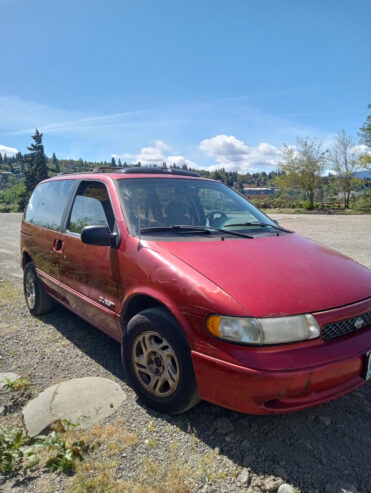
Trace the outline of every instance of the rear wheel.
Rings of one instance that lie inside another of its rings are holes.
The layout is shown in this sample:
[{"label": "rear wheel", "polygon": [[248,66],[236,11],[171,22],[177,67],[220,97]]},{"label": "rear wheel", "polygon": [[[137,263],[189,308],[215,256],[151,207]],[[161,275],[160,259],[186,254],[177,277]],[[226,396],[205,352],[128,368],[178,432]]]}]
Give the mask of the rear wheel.
[{"label": "rear wheel", "polygon": [[33,262],[28,262],[24,269],[24,275],[23,279],[24,287],[24,292],[26,303],[30,312],[34,315],[40,315],[48,312],[52,309],[53,305],[53,301],[51,297],[46,293],[37,275]]},{"label": "rear wheel", "polygon": [[122,359],[124,368],[130,384],[144,403],[150,407],[169,414],[178,414],[186,411],[199,402],[190,350],[186,338],[174,318],[163,309],[158,307],[145,310],[134,316],[129,322],[123,338],[122,349]]}]

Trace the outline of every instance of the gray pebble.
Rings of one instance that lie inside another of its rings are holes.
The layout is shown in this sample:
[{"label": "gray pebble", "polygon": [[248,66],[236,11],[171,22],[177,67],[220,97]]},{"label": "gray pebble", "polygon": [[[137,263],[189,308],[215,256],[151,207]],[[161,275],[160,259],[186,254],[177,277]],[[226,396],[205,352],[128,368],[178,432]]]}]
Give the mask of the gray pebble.
[{"label": "gray pebble", "polygon": [[295,493],[295,488],[292,486],[286,483],[284,483],[279,486],[277,493]]},{"label": "gray pebble", "polygon": [[238,477],[238,481],[243,484],[247,484],[249,482],[250,476],[249,470],[245,468],[240,474]]},{"label": "gray pebble", "polygon": [[230,419],[226,418],[219,418],[214,422],[214,427],[217,433],[222,434],[227,434],[233,431],[234,430],[234,426]]}]

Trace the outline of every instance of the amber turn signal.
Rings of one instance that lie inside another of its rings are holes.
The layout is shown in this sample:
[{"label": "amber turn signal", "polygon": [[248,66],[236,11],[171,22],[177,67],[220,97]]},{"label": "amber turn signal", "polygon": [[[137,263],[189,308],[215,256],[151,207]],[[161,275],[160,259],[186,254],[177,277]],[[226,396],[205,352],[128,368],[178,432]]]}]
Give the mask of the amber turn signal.
[{"label": "amber turn signal", "polygon": [[209,332],[213,335],[217,337],[220,337],[220,321],[221,317],[218,315],[212,315],[207,318],[206,323],[206,327]]}]

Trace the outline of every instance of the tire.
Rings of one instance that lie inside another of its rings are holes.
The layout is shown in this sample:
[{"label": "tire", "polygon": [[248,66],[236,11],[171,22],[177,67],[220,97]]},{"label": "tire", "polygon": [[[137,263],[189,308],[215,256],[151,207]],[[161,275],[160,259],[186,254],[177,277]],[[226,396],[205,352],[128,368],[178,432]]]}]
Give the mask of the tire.
[{"label": "tire", "polygon": [[189,345],[183,333],[178,324],[171,315],[160,307],[145,309],[130,320],[124,333],[121,348],[122,361],[128,382],[144,404],[158,411],[173,415],[183,413],[196,405],[199,401]]},{"label": "tire", "polygon": [[25,267],[24,270],[23,282],[24,286],[24,292],[26,303],[31,314],[36,315],[41,315],[47,313],[52,309],[53,305],[53,300],[45,291],[37,275],[33,262],[28,262]]}]

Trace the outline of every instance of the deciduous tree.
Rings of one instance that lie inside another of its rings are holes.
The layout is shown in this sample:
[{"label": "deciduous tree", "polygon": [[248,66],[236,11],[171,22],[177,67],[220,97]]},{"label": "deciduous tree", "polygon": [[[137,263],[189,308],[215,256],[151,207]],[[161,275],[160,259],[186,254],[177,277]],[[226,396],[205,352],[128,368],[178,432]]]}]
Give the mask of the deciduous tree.
[{"label": "deciduous tree", "polygon": [[323,148],[322,140],[308,138],[302,139],[298,138],[296,147],[283,145],[282,153],[283,159],[279,166],[279,170],[283,173],[278,177],[279,181],[278,185],[282,188],[298,188],[304,191],[308,197],[310,210],[314,207],[314,195],[316,188],[320,185],[321,177],[325,167],[326,161],[326,156],[327,152]]},{"label": "deciduous tree", "polygon": [[349,208],[350,193],[358,182],[355,173],[367,167],[367,163],[363,162],[359,148],[351,136],[343,129],[334,137],[332,146],[330,152],[330,160],[333,169],[337,177],[337,182],[340,190],[344,196],[344,202],[345,208]]}]

